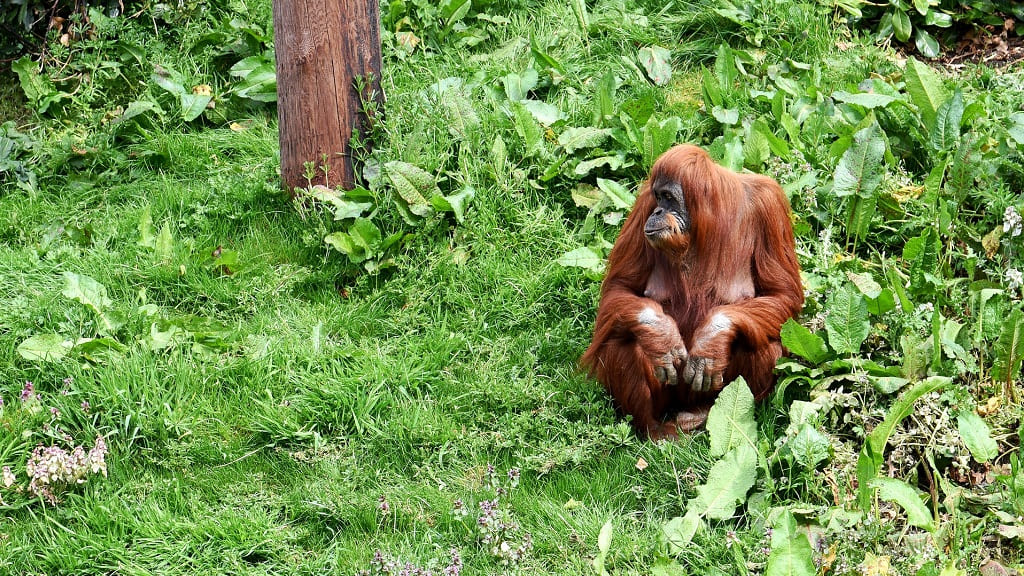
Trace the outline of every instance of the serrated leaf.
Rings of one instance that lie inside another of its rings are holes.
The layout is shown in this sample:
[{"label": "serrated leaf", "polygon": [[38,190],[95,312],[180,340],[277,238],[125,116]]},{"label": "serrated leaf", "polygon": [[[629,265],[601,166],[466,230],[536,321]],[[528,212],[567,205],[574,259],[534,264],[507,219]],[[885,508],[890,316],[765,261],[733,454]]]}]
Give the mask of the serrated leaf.
[{"label": "serrated leaf", "polygon": [[658,46],[652,46],[639,49],[639,59],[648,77],[655,85],[662,86],[666,85],[671,80],[672,72],[672,67],[669,61],[671,57],[671,53],[668,49]]},{"label": "serrated leaf", "polygon": [[420,217],[430,214],[432,210],[427,198],[440,194],[434,176],[414,165],[400,161],[392,161],[385,164],[385,169],[387,177],[397,192],[405,207],[413,214]]},{"label": "serrated leaf", "polygon": [[937,112],[941,106],[950,96],[937,73],[925,64],[911,57],[906,63],[905,76],[906,89],[912,101],[919,111],[925,127],[930,129],[934,125]]},{"label": "serrated leaf", "polygon": [[829,344],[837,354],[856,354],[870,331],[870,324],[866,302],[860,294],[856,293],[848,286],[844,286],[835,292],[828,300],[828,314],[825,323]]},{"label": "serrated leaf", "polygon": [[526,156],[530,157],[536,155],[544,149],[544,131],[534,118],[524,106],[520,104],[512,104],[514,126],[517,133],[522,140]]},{"label": "serrated leaf", "polygon": [[65,356],[72,345],[72,343],[59,334],[40,334],[29,338],[20,343],[17,348],[17,351],[22,358],[31,361],[38,361],[55,362],[60,360]]},{"label": "serrated leaf", "polygon": [[881,499],[895,503],[907,513],[909,524],[931,532],[935,530],[934,520],[929,510],[920,497],[920,493],[908,484],[899,479],[886,477],[874,479],[871,487],[877,489]]},{"label": "serrated leaf", "polygon": [[557,264],[566,267],[578,267],[598,272],[602,271],[604,267],[604,262],[600,255],[592,249],[588,247],[580,247],[565,254],[556,261]]},{"label": "serrated leaf", "polygon": [[591,127],[586,127],[578,128],[572,127],[567,129],[559,135],[558,142],[565,150],[566,154],[571,154],[579,149],[596,147],[602,144],[611,133],[611,129],[603,129]]},{"label": "serrated leaf", "polygon": [[819,364],[828,359],[830,355],[825,342],[820,336],[813,333],[790,317],[781,328],[781,342],[791,353],[807,360],[813,364]]},{"label": "serrated leaf", "polygon": [[740,377],[725,387],[715,401],[709,413],[706,427],[710,435],[710,454],[714,457],[722,456],[734,448],[741,445],[755,446],[757,438],[757,428],[754,416],[754,397],[744,379]]},{"label": "serrated leaf", "polygon": [[697,495],[688,505],[688,509],[694,510],[702,516],[716,520],[725,520],[732,517],[738,504],[744,501],[747,493],[753,485],[756,478],[758,452],[752,445],[743,443],[730,450],[724,457],[712,466],[705,484],[697,487]]},{"label": "serrated leaf", "polygon": [[882,181],[884,167],[882,161],[885,150],[885,143],[881,135],[881,130],[876,122],[854,134],[853,144],[844,153],[835,169],[833,193],[840,197],[853,195],[865,198],[872,197]]},{"label": "serrated leaf", "polygon": [[941,105],[937,111],[934,126],[930,128],[929,140],[933,149],[940,152],[952,150],[960,144],[961,124],[964,111],[963,93],[957,89],[953,96]]},{"label": "serrated leaf", "polygon": [[972,410],[962,411],[957,417],[958,430],[964,442],[977,462],[984,463],[991,461],[999,455],[997,442],[991,436],[990,429],[982,418]]},{"label": "serrated leaf", "polygon": [[816,574],[810,542],[806,534],[797,530],[796,519],[789,510],[785,510],[774,524],[771,539],[771,549],[765,571],[765,576],[812,576]]}]

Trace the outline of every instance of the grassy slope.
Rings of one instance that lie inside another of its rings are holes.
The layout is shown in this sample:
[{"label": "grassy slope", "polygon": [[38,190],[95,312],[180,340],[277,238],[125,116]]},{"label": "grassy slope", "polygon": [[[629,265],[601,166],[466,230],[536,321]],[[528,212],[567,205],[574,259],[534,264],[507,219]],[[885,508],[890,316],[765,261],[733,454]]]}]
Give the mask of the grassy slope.
[{"label": "grassy slope", "polygon": [[[587,345],[599,284],[553,261],[578,244],[579,212],[565,189],[534,189],[521,182],[497,183],[486,166],[497,112],[481,99],[482,128],[460,160],[478,194],[466,223],[456,228],[430,222],[396,259],[396,268],[376,277],[362,274],[319,245],[320,231],[331,224],[315,214],[305,221],[275,190],[276,124],[258,117],[246,132],[215,128],[185,134],[163,133],[130,148],[133,156],[111,186],[102,178],[69,183],[58,168],[35,197],[12,191],[0,194],[0,393],[9,402],[28,379],[60,406],[69,427],[84,426],[77,403],[88,399],[95,424],[111,436],[110,478],[91,482],[59,506],[18,509],[0,518],[0,572],[157,574],[354,572],[368,566],[375,549],[439,569],[452,547],[462,550],[467,573],[490,574],[500,569],[476,543],[475,527],[452,513],[453,501],[483,499],[485,465],[524,468],[523,480],[506,504],[535,542],[523,572],[588,574],[601,525],[615,519],[611,566],[624,573],[649,573],[662,521],[679,514],[710,464],[703,434],[660,446],[637,441],[618,419],[599,386],[578,374],[575,361]],[[422,91],[438,79],[523,69],[529,60],[528,30],[547,38],[573,30],[573,14],[552,1],[536,16],[517,15],[477,57],[446,53],[387,67],[390,136],[385,158],[409,160],[431,170],[452,152],[444,125],[429,117]],[[14,349],[28,334],[92,334],[91,316],[60,294],[64,270],[87,274],[102,282],[130,325],[122,332],[143,337],[150,323],[136,308],[151,303],[171,318],[193,315],[223,323],[234,334],[232,353],[205,357],[184,347],[158,354],[133,345],[123,357],[88,368],[73,363],[35,364],[20,360]],[[609,31],[589,46],[574,32],[562,37],[556,53],[574,72],[554,99],[575,118],[589,118],[588,79],[609,68],[628,78],[628,67],[617,57],[639,44],[678,42],[672,28],[691,16],[680,4],[660,16],[651,6],[652,27]],[[732,574],[743,564],[725,544],[724,532],[735,527],[750,548],[762,538],[758,519],[703,532],[679,559],[699,573],[713,566]],[[654,94],[665,113],[683,115],[690,135],[698,134],[691,67],[684,63],[670,92]],[[137,245],[139,221],[148,205],[157,231],[168,223],[175,243],[168,259]],[[821,21],[779,20],[811,34],[796,56],[807,60],[836,43]],[[711,27],[678,48],[695,63],[706,61],[718,44]],[[207,264],[216,246],[238,251],[242,269],[227,277]],[[83,246],[64,236],[45,241],[54,225],[91,226],[92,242]],[[849,55],[849,78],[862,78],[877,62]],[[795,497],[820,505],[832,498],[822,483]],[[758,410],[763,431],[773,439],[776,409],[768,404]],[[652,91],[640,81],[623,88],[627,97]],[[57,394],[67,376],[75,378],[70,398]],[[502,133],[516,165],[515,134]],[[387,515],[378,510],[380,496],[391,505]]]}]

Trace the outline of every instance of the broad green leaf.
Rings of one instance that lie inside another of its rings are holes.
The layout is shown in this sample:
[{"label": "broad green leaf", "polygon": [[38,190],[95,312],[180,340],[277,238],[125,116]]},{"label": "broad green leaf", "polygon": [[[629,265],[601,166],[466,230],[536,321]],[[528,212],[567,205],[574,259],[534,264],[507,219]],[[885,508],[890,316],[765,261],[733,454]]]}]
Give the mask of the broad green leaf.
[{"label": "broad green leaf", "polygon": [[373,222],[366,218],[356,218],[349,230],[349,235],[351,236],[353,243],[363,249],[368,256],[374,256],[380,245],[382,238],[381,232]]},{"label": "broad green leaf", "polygon": [[573,171],[576,175],[583,176],[587,175],[596,168],[605,167],[612,171],[617,171],[624,167],[631,166],[632,162],[628,161],[622,153],[611,156],[603,156],[580,162],[576,166]]},{"label": "broad green leaf", "polygon": [[565,116],[555,105],[535,100],[525,100],[519,103],[524,108],[541,124],[545,126],[552,126],[565,119]]},{"label": "broad green leaf", "polygon": [[865,198],[872,197],[881,183],[884,170],[882,161],[885,150],[885,145],[880,128],[876,122],[856,133],[852,144],[844,153],[835,169],[833,193],[840,197],[853,195]]},{"label": "broad green leaf", "polygon": [[933,532],[936,527],[931,513],[921,499],[919,491],[900,479],[884,477],[872,481],[872,488],[878,489],[880,498],[895,503],[907,513],[909,524]]},{"label": "broad green leaf", "polygon": [[724,41],[717,49],[714,67],[716,76],[721,90],[725,92],[733,90],[738,74],[735,64],[735,58],[732,50]]},{"label": "broad green leaf", "polygon": [[941,106],[950,96],[937,73],[927,65],[911,57],[906,63],[905,76],[906,89],[912,101],[920,112],[924,125],[930,132],[935,123],[936,113]]},{"label": "broad green leaf", "polygon": [[848,279],[855,285],[862,294],[868,298],[875,299],[881,294],[882,288],[880,284],[874,280],[870,273],[856,273],[848,271],[846,274]]},{"label": "broad green leaf", "polygon": [[787,348],[789,352],[807,360],[813,364],[819,364],[828,359],[830,355],[825,342],[820,336],[813,333],[790,317],[781,328],[781,342]]},{"label": "broad green leaf", "polygon": [[673,518],[664,524],[662,528],[662,535],[668,546],[669,555],[677,555],[689,549],[692,539],[701,523],[701,516],[694,510],[689,510],[685,516],[678,516]]},{"label": "broad green leaf", "polygon": [[743,146],[744,166],[755,170],[768,161],[771,154],[771,149],[767,138],[760,131],[751,129],[747,134]]},{"label": "broad green leaf", "polygon": [[22,358],[31,361],[38,361],[55,362],[60,360],[65,356],[72,345],[72,343],[59,334],[41,334],[29,338],[20,343],[17,348],[17,351]]},{"label": "broad green leaf", "polygon": [[604,260],[592,248],[586,247],[582,247],[571,251],[560,257],[555,263],[565,267],[578,267],[594,271],[602,271],[604,267]]},{"label": "broad green leaf", "polygon": [[929,11],[929,0],[913,0],[914,7],[918,12],[922,16],[926,15]]},{"label": "broad green leaf", "polygon": [[1016,112],[1018,113],[1011,114],[1008,119],[1010,123],[1007,127],[1008,134],[1019,145],[1024,145],[1024,112]]},{"label": "broad green leaf", "polygon": [[910,381],[905,378],[894,376],[868,376],[869,379],[876,390],[883,394],[892,394],[906,386]]},{"label": "broad green leaf", "polygon": [[610,518],[601,528],[598,538],[598,547],[599,551],[606,555],[609,552],[613,534],[613,525]]},{"label": "broad green leaf", "polygon": [[116,124],[121,123],[141,115],[147,112],[158,109],[158,106],[153,102],[145,100],[131,102],[118,118],[117,118],[111,123]]},{"label": "broad green leaf", "polygon": [[67,298],[79,301],[98,315],[102,315],[105,310],[112,304],[112,300],[107,296],[106,287],[89,276],[64,271],[65,286],[62,293]]},{"label": "broad green leaf", "polygon": [[936,273],[939,265],[939,255],[941,248],[940,241],[937,230],[933,227],[924,228],[921,236],[908,240],[904,246],[903,259],[910,267],[910,292],[915,295],[931,293],[934,289],[937,281]]},{"label": "broad green leaf", "polygon": [[345,232],[335,232],[325,236],[324,241],[327,245],[347,255],[352,263],[357,264],[361,263],[366,259],[367,255],[353,240],[351,236]]},{"label": "broad green leaf", "polygon": [[594,124],[599,127],[603,126],[608,119],[614,117],[615,113],[615,104],[614,97],[618,82],[616,76],[612,71],[607,71],[597,84],[594,102]]},{"label": "broad green leaf", "polygon": [[642,146],[641,150],[645,168],[649,169],[658,157],[676,143],[677,134],[682,127],[681,119],[675,116],[659,121],[652,115],[643,128]]},{"label": "broad green leaf", "polygon": [[1024,358],[1024,315],[1019,308],[1015,308],[1003,324],[995,349],[995,361],[992,373],[993,379],[1003,383],[1006,390],[1012,389],[1014,379],[1020,371],[1021,365]]},{"label": "broad green leaf", "polygon": [[465,186],[461,191],[453,195],[447,196],[435,196],[430,199],[435,210],[443,212],[452,212],[456,220],[459,224],[464,223],[465,209],[475,196],[475,189],[469,186]]},{"label": "broad green leaf", "polygon": [[906,42],[910,37],[912,30],[911,22],[908,15],[902,10],[897,8],[893,10],[892,18],[892,22],[896,38],[901,42]]},{"label": "broad green leaf", "polygon": [[939,56],[940,52],[940,47],[937,40],[928,32],[924,28],[918,27],[915,31],[915,45],[921,54],[929,58],[935,58]]},{"label": "broad green leaf", "polygon": [[570,4],[580,30],[585,38],[589,36],[589,17],[585,0],[570,0]]},{"label": "broad green leaf", "polygon": [[552,68],[560,72],[564,73],[564,68],[562,64],[551,56],[544,48],[539,45],[535,35],[531,34],[530,42],[531,46],[531,51],[536,62],[541,65],[542,68]]},{"label": "broad green leaf", "polygon": [[832,94],[832,98],[837,101],[861,106],[870,109],[881,108],[885,108],[894,102],[900,102],[898,97],[890,95],[878,93],[849,93],[842,91],[837,91]]},{"label": "broad green leaf", "polygon": [[937,111],[934,127],[930,131],[930,142],[933,149],[938,152],[951,151],[960,144],[961,122],[964,110],[963,94],[960,90],[956,90],[951,98],[942,104]]},{"label": "broad green leaf", "polygon": [[22,90],[29,101],[35,104],[41,101],[46,97],[52,95],[55,91],[48,77],[39,74],[39,65],[34,62],[30,56],[26,55],[12,63],[11,68],[18,76]]},{"label": "broad green leaf", "polygon": [[828,315],[825,322],[826,330],[830,346],[838,354],[854,354],[858,352],[862,343],[867,338],[870,328],[867,305],[862,295],[855,292],[847,285],[834,292],[828,300]]},{"label": "broad green leaf", "polygon": [[792,513],[787,509],[779,517],[773,527],[771,539],[771,548],[764,576],[812,576],[816,574],[811,545],[806,534],[798,530],[796,520]]},{"label": "broad green leaf", "polygon": [[635,197],[621,184],[615,181],[605,179],[601,178],[597,178],[597,184],[599,189],[603,192],[605,197],[609,200],[614,208],[622,210],[629,210],[633,205],[635,201]]},{"label": "broad green leaf", "polygon": [[803,424],[795,436],[786,443],[786,447],[792,455],[796,462],[807,469],[813,469],[821,462],[828,460],[831,455],[832,443],[828,436],[822,433],[813,424]]},{"label": "broad green leaf", "polygon": [[721,88],[710,70],[704,69],[702,73],[702,95],[706,109],[722,108],[724,104]]},{"label": "broad green leaf", "polygon": [[739,113],[737,109],[731,108],[727,109],[719,106],[712,107],[712,116],[720,123],[726,125],[734,125],[738,123],[739,119]]},{"label": "broad green leaf", "polygon": [[998,445],[991,436],[989,428],[983,419],[973,410],[966,410],[957,415],[958,430],[964,442],[977,462],[982,463],[989,462],[999,455]]},{"label": "broad green leaf", "polygon": [[668,49],[658,46],[652,46],[639,49],[639,59],[648,77],[655,85],[662,86],[666,85],[671,80],[672,72],[672,67],[670,62],[671,54]]},{"label": "broad green leaf", "polygon": [[758,453],[752,445],[744,443],[737,446],[712,466],[705,484],[697,488],[697,495],[688,505],[688,509],[694,510],[702,516],[716,520],[725,520],[731,518],[735,512],[737,505],[744,501],[747,493],[753,485],[756,477]]},{"label": "broad green leaf", "polygon": [[404,204],[412,214],[421,217],[431,214],[431,206],[426,198],[440,195],[434,176],[414,165],[400,161],[392,161],[385,164],[385,174],[394,187]]},{"label": "broad green leaf", "polygon": [[144,209],[140,217],[138,225],[139,237],[137,244],[144,247],[154,248],[156,240],[153,231],[153,224],[151,212],[151,208],[148,204]]},{"label": "broad green leaf", "polygon": [[520,101],[526,99],[529,91],[536,87],[539,79],[537,71],[532,68],[529,68],[522,74],[511,73],[502,78],[507,98],[512,101]]},{"label": "broad green leaf", "polygon": [[591,127],[586,127],[578,128],[572,127],[565,130],[558,138],[558,143],[565,149],[566,153],[571,154],[579,149],[596,147],[602,144],[611,133],[611,129],[603,129]]},{"label": "broad green leaf", "polygon": [[195,119],[202,114],[212,99],[212,95],[206,95],[190,93],[181,93],[180,97],[181,111],[182,119],[187,122]]},{"label": "broad green leaf", "polygon": [[877,205],[877,197],[873,196],[866,197],[856,196],[852,196],[848,202],[847,229],[848,234],[859,239],[863,239],[867,238],[870,231],[870,226],[876,211]]},{"label": "broad green leaf", "polygon": [[714,457],[721,457],[734,448],[741,445],[755,446],[757,438],[757,428],[754,416],[754,398],[745,380],[741,377],[723,388],[710,411],[706,426],[710,436],[710,454]]},{"label": "broad green leaf", "polygon": [[531,157],[541,152],[544,148],[544,131],[531,114],[522,104],[513,104],[512,107],[514,125],[516,132],[522,141],[525,150],[526,156]]},{"label": "broad green leaf", "polygon": [[165,222],[161,229],[161,233],[157,236],[154,249],[156,256],[163,262],[169,262],[173,256],[174,248],[174,243],[169,222]]},{"label": "broad green leaf", "polygon": [[441,95],[441,100],[447,112],[447,117],[450,132],[455,136],[464,137],[473,132],[480,124],[480,119],[475,109],[466,96],[456,90],[448,90]]}]

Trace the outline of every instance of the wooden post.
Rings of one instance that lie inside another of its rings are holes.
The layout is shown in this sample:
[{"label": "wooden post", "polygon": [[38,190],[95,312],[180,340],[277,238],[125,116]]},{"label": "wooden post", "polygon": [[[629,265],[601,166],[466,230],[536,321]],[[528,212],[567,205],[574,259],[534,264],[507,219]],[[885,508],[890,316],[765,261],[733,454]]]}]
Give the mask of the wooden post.
[{"label": "wooden post", "polygon": [[[282,183],[290,191],[299,186],[307,186],[304,163],[314,162],[317,167],[312,183],[347,188],[354,186],[353,165],[349,145],[354,130],[363,131],[365,122],[354,82],[356,77],[373,78],[369,85],[382,102],[380,86],[381,57],[378,0],[273,0],[274,35],[276,60]],[[326,175],[322,169],[324,155],[330,168]]]}]

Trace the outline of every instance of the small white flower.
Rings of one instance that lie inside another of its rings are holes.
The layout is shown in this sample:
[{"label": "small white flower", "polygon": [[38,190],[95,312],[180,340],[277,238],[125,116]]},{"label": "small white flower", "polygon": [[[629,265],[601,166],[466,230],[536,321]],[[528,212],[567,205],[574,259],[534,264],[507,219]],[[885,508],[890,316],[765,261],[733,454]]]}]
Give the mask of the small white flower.
[{"label": "small white flower", "polygon": [[1010,268],[1005,273],[1005,277],[1008,289],[1015,290],[1021,287],[1024,282],[1024,274],[1019,270],[1015,268]]},{"label": "small white flower", "polygon": [[1024,227],[1024,220],[1013,205],[1006,207],[1004,214],[1004,218],[1003,231],[1013,237],[1020,236]]}]

